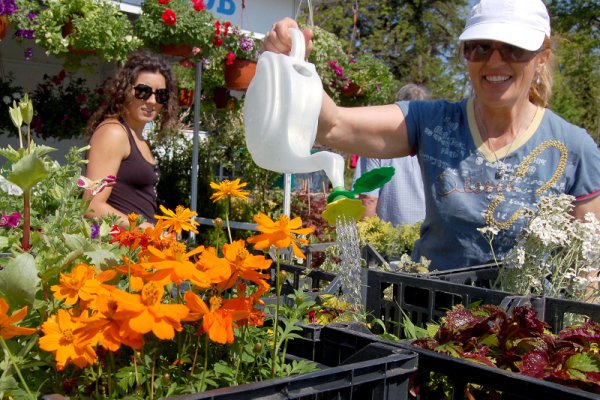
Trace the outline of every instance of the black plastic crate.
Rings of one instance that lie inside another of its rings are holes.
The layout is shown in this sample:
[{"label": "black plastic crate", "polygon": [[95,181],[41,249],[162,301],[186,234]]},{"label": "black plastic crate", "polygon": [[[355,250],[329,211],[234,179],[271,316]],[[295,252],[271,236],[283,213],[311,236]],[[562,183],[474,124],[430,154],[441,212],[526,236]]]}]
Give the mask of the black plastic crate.
[{"label": "black plastic crate", "polygon": [[381,341],[374,335],[357,332],[345,326],[308,326],[303,326],[303,339],[294,344],[298,339],[291,340],[287,350],[289,355],[297,357],[307,353],[297,351],[309,342],[313,357],[309,358],[324,368],[320,371],[284,378],[278,378],[250,384],[212,390],[197,394],[174,397],[173,400],[213,400],[284,399],[319,400],[331,399],[378,400],[408,400],[409,379],[417,370],[417,357],[415,353]]},{"label": "black plastic crate", "polygon": [[432,278],[437,279],[463,285],[487,288],[493,288],[499,272],[499,266],[495,263],[490,263],[477,266],[441,271],[434,271],[425,276]]},{"label": "black plastic crate", "polygon": [[511,293],[478,287],[474,287],[450,282],[442,280],[402,274],[381,272],[370,269],[363,274],[366,284],[365,297],[365,307],[367,314],[375,318],[379,318],[385,323],[387,331],[399,337],[403,338],[403,331],[400,325],[406,314],[415,325],[422,326],[431,321],[436,321],[455,305],[459,304],[468,305],[474,302],[479,302],[483,304],[501,305],[508,310],[517,305],[528,305],[536,309],[539,318],[550,324],[553,332],[557,332],[564,328],[568,314],[578,315],[600,322],[600,305],[552,298],[529,296],[516,296]]},{"label": "black plastic crate", "polygon": [[425,385],[426,381],[430,377],[430,373],[434,372],[446,378],[451,388],[451,400],[461,400],[465,398],[464,391],[467,384],[476,384],[502,392],[502,399],[545,400],[561,400],[600,399],[600,395],[595,394],[571,387],[530,377],[520,374],[453,357],[413,346],[408,342],[397,343],[397,345],[408,350],[417,352],[419,361],[419,370],[415,383],[420,394],[416,399],[435,399],[440,398],[427,392]]}]

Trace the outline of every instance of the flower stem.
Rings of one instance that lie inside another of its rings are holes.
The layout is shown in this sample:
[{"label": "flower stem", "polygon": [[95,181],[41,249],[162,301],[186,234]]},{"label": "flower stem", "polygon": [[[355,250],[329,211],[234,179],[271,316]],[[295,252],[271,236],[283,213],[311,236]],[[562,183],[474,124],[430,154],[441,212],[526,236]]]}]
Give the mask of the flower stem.
[{"label": "flower stem", "polygon": [[277,359],[278,347],[278,323],[279,319],[280,297],[281,292],[280,277],[280,251],[278,248],[276,251],[276,273],[275,277],[276,285],[276,302],[274,319],[273,324],[274,334],[271,371],[272,378],[276,377],[275,376],[275,360]]},{"label": "flower stem", "polygon": [[23,216],[24,222],[23,231],[22,246],[23,250],[27,252],[30,248],[30,235],[31,223],[30,200],[30,190],[25,190],[27,191],[23,191],[23,195],[24,209]]},{"label": "flower stem", "polygon": [[0,340],[4,349],[9,356],[10,360],[16,371],[27,393],[31,399],[35,400],[36,398],[31,392],[24,378],[21,373],[20,369],[19,369],[17,364],[4,339],[1,335]]},{"label": "flower stem", "polygon": [[208,344],[209,346],[208,338],[208,334],[205,334],[205,349],[204,356],[203,369],[201,379],[201,385],[200,387],[201,391],[204,391],[205,380],[208,366]]}]

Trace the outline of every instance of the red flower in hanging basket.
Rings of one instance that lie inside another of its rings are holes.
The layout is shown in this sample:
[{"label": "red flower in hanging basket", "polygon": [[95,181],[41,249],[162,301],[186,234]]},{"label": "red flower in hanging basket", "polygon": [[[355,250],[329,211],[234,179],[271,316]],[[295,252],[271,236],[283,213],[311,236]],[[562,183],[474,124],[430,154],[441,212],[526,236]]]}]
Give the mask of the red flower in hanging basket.
[{"label": "red flower in hanging basket", "polygon": [[197,11],[201,11],[205,9],[206,9],[206,5],[204,4],[203,0],[192,0],[194,9]]},{"label": "red flower in hanging basket", "polygon": [[170,0],[158,0],[159,5],[160,4],[167,5],[170,3]]},{"label": "red flower in hanging basket", "polygon": [[236,58],[235,54],[231,52],[228,52],[226,56],[226,62],[225,60],[226,65],[232,65]]},{"label": "red flower in hanging basket", "polygon": [[176,14],[173,10],[169,9],[166,9],[162,15],[162,19],[165,25],[171,26],[176,24],[177,20],[176,18]]}]

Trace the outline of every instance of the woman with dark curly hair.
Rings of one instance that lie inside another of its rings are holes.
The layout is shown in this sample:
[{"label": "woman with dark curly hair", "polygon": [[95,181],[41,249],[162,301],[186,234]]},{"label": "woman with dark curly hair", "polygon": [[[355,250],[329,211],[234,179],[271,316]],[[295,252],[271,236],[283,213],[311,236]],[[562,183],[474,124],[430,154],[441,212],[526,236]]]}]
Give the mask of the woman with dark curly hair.
[{"label": "woman with dark curly hair", "polygon": [[162,130],[176,122],[177,110],[177,101],[174,95],[176,85],[169,64],[159,55],[143,50],[130,54],[125,63],[105,85],[105,101],[89,120],[90,148],[88,153],[87,178],[92,181],[100,180],[108,176],[115,176],[117,183],[94,195],[91,189],[86,190],[85,197],[91,200],[86,216],[94,218],[112,214],[118,216],[118,224],[123,227],[129,227],[127,215],[134,212],[146,220],[145,224],[153,224],[155,220],[154,216],[157,210],[156,197],[156,189],[159,179],[158,166],[148,144],[142,135],[145,125],[158,119]]}]

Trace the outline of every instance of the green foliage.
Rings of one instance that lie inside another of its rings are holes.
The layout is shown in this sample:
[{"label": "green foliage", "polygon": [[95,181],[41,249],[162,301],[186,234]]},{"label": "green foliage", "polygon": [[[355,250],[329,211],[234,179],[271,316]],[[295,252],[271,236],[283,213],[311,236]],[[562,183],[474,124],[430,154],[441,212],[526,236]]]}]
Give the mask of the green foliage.
[{"label": "green foliage", "polygon": [[462,98],[468,89],[461,66],[458,49],[458,37],[464,26],[464,18],[467,12],[468,0],[457,0],[442,2],[435,0],[412,2],[383,1],[369,0],[360,3],[357,12],[356,32],[353,23],[353,2],[338,1],[325,2],[314,6],[314,21],[316,25],[334,34],[343,41],[342,47],[357,58],[365,54],[369,54],[382,61],[389,67],[396,79],[406,83],[410,82],[425,85],[438,96],[451,99]]},{"label": "green foliage", "polygon": [[600,117],[597,111],[600,107],[600,35],[599,24],[600,12],[598,7],[594,7],[593,2],[582,0],[569,1],[561,0],[553,0],[548,3],[548,7],[552,20],[553,35],[557,40],[555,51],[557,59],[557,68],[554,77],[555,82],[551,102],[551,108],[560,115],[569,121],[586,129],[598,144],[600,141]]},{"label": "green foliage", "polygon": [[[139,38],[133,35],[133,27],[125,14],[121,12],[118,6],[107,0],[47,0],[44,4],[38,17],[36,28],[36,43],[45,49],[47,53],[63,59],[65,63],[65,68],[73,70],[82,66],[83,61],[91,55],[108,62],[120,62],[125,60],[129,53],[140,47],[142,43]],[[64,31],[65,27],[70,20],[73,29],[71,33]]]},{"label": "green foliage", "polygon": [[361,245],[370,244],[381,254],[389,260],[399,259],[401,255],[411,252],[415,241],[419,238],[421,222],[414,224],[400,225],[395,227],[389,222],[381,220],[377,215],[373,217],[369,217],[357,223],[358,234]]}]

